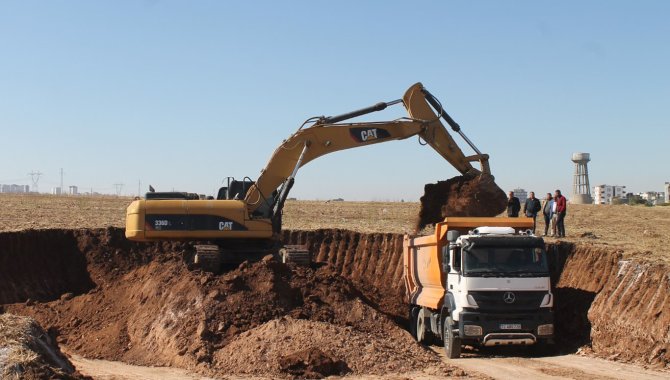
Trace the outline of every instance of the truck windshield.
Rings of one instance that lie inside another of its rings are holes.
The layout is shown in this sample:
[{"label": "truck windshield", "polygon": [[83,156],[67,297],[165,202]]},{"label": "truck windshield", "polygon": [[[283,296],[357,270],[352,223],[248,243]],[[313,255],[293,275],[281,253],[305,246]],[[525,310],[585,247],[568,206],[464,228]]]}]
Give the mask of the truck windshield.
[{"label": "truck windshield", "polygon": [[548,276],[548,268],[545,249],[537,247],[499,247],[475,246],[464,250],[463,265],[464,274],[467,276],[524,277]]}]

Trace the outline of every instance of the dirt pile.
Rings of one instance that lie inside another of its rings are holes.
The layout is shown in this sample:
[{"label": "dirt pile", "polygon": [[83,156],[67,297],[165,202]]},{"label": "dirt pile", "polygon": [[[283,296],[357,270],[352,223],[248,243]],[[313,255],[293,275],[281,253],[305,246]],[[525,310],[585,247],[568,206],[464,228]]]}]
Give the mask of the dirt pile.
[{"label": "dirt pile", "polygon": [[89,379],[77,373],[71,363],[61,352],[50,336],[31,318],[2,313],[0,317],[0,379]]},{"label": "dirt pile", "polygon": [[[405,373],[429,367],[441,367],[440,360],[433,353],[414,344],[407,344],[409,336],[407,332],[391,328],[384,334],[364,332],[354,327],[314,321],[293,319],[288,316],[268,322],[240,335],[230,344],[216,353],[216,361],[226,370],[240,370],[246,374],[279,374],[286,373],[301,376],[306,374],[300,372],[304,367],[309,371],[324,364],[330,374],[314,370],[322,375],[353,374],[368,374]],[[442,373],[447,377],[452,371],[445,365]],[[299,372],[294,374],[290,372],[295,369]],[[322,352],[314,357],[314,353]]]},{"label": "dirt pile", "polygon": [[[353,374],[380,373],[385,367],[369,363],[379,362],[401,370],[413,369],[410,364],[425,363],[420,367],[439,365],[439,359],[416,344],[409,334],[378,308],[378,304],[358,289],[361,283],[352,282],[342,275],[343,270],[324,263],[309,267],[289,267],[271,260],[245,264],[221,276],[190,270],[186,262],[193,252],[184,245],[130,244],[122,238],[123,230],[108,229],[95,231],[71,231],[61,237],[70,244],[65,249],[75,257],[85,258],[87,275],[96,286],[84,293],[67,292],[38,302],[25,302],[30,293],[16,303],[2,306],[9,312],[33,316],[59,336],[59,342],[80,355],[143,365],[175,366],[215,375],[239,373],[249,373],[248,364],[251,359],[233,362],[231,358],[241,357],[245,346],[250,357],[260,346],[270,349],[267,334],[254,332],[267,323],[279,320],[289,321],[283,336],[278,335],[277,342],[292,340],[291,334],[296,333],[296,344],[279,351],[273,366],[250,372],[257,374],[268,373],[300,376],[293,365],[280,366],[280,359],[295,353],[299,358],[301,350],[318,348],[336,364],[342,359]],[[338,351],[327,351],[329,338],[339,342]],[[30,273],[30,267],[14,266],[7,271]],[[20,277],[14,277],[9,287],[22,287]],[[348,345],[347,335],[358,336],[356,345]],[[315,366],[307,363],[304,370],[319,373]],[[354,352],[361,357],[341,356],[343,352]],[[384,255],[379,246],[373,244],[377,255]],[[43,249],[43,255],[53,254],[49,249]],[[296,373],[286,372],[290,366]],[[372,236],[370,242],[378,241]]]},{"label": "dirt pile", "polygon": [[417,233],[427,226],[437,223],[449,216],[472,217],[492,217],[501,213],[506,209],[507,199],[504,191],[497,186],[491,176],[480,176],[472,178],[457,176],[447,180],[425,185],[424,194],[420,199],[421,206],[415,230]]}]

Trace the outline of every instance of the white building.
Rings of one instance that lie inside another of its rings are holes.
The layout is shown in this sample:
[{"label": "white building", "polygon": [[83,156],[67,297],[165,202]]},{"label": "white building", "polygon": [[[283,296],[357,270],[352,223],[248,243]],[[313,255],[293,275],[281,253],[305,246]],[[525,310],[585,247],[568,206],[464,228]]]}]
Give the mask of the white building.
[{"label": "white building", "polygon": [[0,193],[29,193],[30,190],[29,185],[22,185],[10,184],[12,185],[2,184],[4,185],[0,185]]},{"label": "white building", "polygon": [[69,195],[78,195],[78,187],[76,186],[69,186]]},{"label": "white building", "polygon": [[594,200],[594,204],[612,204],[612,199],[617,198],[623,198],[626,194],[625,190],[626,186],[610,185],[599,185],[594,187],[593,192]]},{"label": "white building", "polygon": [[513,190],[514,196],[518,198],[521,205],[523,205],[527,199],[528,195],[527,191],[525,189],[521,188],[518,188]]},{"label": "white building", "polygon": [[656,192],[651,191],[647,192],[641,192],[636,194],[649,203],[655,205],[661,204],[665,202],[665,192]]},{"label": "white building", "polygon": [[59,187],[53,187],[52,190],[52,195],[61,195],[62,193],[62,189]]},{"label": "white building", "polygon": [[666,203],[670,203],[670,182],[665,182],[664,190],[665,190],[664,202]]}]

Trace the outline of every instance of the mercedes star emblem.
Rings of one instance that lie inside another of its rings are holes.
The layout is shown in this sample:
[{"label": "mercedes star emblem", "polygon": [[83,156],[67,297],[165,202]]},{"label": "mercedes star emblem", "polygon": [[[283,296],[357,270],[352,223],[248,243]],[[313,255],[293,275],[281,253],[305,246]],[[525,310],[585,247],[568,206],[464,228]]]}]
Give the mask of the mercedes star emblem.
[{"label": "mercedes star emblem", "polygon": [[505,292],[503,296],[503,299],[505,303],[510,304],[515,302],[515,294],[512,292]]}]

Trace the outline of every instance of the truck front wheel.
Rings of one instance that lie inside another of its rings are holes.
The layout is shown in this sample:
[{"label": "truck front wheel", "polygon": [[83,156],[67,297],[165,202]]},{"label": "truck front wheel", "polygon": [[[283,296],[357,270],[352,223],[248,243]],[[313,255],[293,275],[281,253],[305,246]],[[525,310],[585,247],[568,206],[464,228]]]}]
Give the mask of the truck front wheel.
[{"label": "truck front wheel", "polygon": [[459,358],[461,354],[461,341],[460,337],[454,335],[453,328],[454,323],[450,316],[445,318],[443,325],[443,340],[445,352],[446,356],[451,359]]}]

